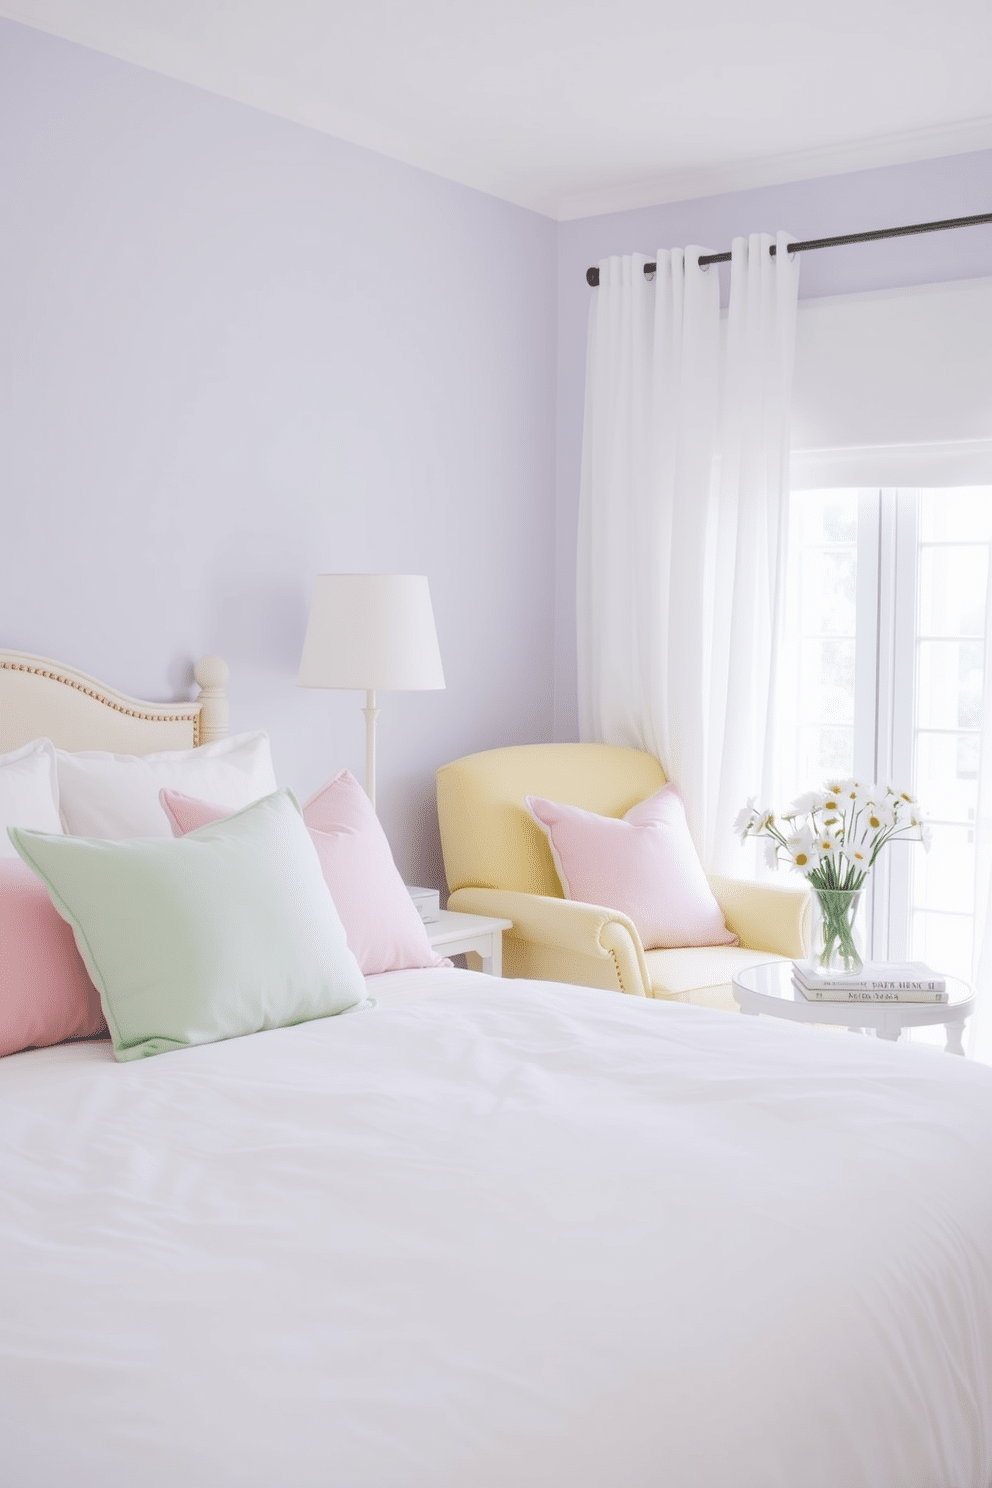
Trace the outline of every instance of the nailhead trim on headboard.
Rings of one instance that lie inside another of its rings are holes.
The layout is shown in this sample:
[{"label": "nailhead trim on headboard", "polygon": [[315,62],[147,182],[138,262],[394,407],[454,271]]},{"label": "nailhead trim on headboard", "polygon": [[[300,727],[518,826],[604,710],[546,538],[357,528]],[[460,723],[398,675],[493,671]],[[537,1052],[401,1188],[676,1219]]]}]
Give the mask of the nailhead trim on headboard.
[{"label": "nailhead trim on headboard", "polygon": [[157,722],[189,722],[193,725],[194,747],[199,745],[201,709],[197,707],[188,712],[175,711],[176,705],[163,705],[161,711],[149,712],[129,707],[119,702],[103,691],[86,686],[77,679],[59,670],[0,658],[0,669],[22,672],[48,679],[75,689],[119,713],[142,721]]}]

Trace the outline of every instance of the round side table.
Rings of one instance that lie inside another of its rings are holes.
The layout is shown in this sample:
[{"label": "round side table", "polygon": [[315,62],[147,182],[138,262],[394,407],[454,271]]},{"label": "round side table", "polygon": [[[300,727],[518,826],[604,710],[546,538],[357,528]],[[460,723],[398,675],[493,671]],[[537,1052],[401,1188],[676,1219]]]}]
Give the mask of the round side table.
[{"label": "round side table", "polygon": [[847,1027],[852,1031],[871,1029],[881,1038],[897,1042],[904,1028],[946,1025],[946,1052],[964,1055],[963,1036],[965,1021],[974,1009],[975,997],[968,985],[956,978],[947,977],[949,1001],[943,1004],[903,1002],[835,1002],[807,1000],[792,981],[792,962],[776,960],[742,969],[732,979],[732,992],[743,1014],[772,1016],[804,1023]]}]

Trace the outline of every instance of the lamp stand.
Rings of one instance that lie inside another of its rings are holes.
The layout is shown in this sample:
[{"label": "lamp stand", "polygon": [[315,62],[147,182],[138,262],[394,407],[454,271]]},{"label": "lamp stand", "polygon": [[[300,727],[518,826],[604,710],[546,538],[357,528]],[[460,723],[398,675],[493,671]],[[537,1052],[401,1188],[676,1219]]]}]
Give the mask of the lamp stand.
[{"label": "lamp stand", "polygon": [[374,810],[376,806],[376,722],[379,711],[376,705],[376,691],[368,688],[366,704],[363,710],[366,721],[366,746],[365,787],[366,791]]}]

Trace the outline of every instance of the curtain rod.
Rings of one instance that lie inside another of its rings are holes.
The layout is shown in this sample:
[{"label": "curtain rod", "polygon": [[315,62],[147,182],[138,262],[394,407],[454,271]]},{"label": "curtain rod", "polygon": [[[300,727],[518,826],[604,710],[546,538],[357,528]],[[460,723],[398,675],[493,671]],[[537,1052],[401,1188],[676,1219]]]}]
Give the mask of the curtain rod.
[{"label": "curtain rod", "polygon": [[[900,227],[790,243],[787,248],[790,253],[927,233],[956,228],[992,223],[992,212],[976,215]],[[701,268],[711,264],[731,261],[731,251],[699,256],[698,263]],[[592,288],[599,285],[599,266],[587,268],[586,275],[587,282]],[[645,275],[656,272],[657,263],[644,263]],[[776,253],[776,245],[772,243],[769,251],[773,257]]]}]

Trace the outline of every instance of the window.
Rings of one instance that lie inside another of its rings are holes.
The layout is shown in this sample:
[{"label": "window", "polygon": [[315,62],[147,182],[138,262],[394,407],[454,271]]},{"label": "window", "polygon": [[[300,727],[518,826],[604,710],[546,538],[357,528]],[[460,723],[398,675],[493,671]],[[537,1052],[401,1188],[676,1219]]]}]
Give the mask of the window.
[{"label": "window", "polygon": [[785,659],[787,710],[794,720],[794,736],[783,740],[785,794],[791,797],[834,774],[854,774],[854,719],[857,628],[858,492],[841,490],[794,493],[791,499],[787,644]]},{"label": "window", "polygon": [[780,772],[787,797],[818,784],[832,774],[910,785],[931,819],[934,842],[929,856],[910,844],[891,844],[877,864],[866,909],[869,954],[877,958],[918,959],[970,980],[974,950],[975,886],[985,872],[976,852],[984,715],[990,544],[992,540],[992,486],[924,490],[848,489],[794,492],[791,500],[788,586],[779,741]]}]

